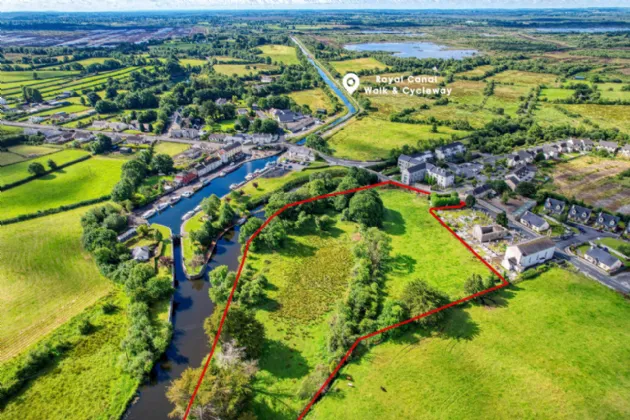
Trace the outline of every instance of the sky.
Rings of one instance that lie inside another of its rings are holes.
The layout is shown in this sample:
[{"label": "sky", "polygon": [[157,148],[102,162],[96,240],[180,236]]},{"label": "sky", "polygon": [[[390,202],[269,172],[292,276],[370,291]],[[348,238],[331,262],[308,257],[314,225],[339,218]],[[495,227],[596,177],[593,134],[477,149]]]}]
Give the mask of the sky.
[{"label": "sky", "polygon": [[593,7],[629,7],[629,0],[513,0],[509,1],[501,0],[344,0],[0,0],[0,12],[21,11],[60,11],[69,12],[73,11],[82,12],[113,11],[168,10],[219,10],[234,9],[238,10],[261,9],[424,9],[524,8],[570,8]]}]

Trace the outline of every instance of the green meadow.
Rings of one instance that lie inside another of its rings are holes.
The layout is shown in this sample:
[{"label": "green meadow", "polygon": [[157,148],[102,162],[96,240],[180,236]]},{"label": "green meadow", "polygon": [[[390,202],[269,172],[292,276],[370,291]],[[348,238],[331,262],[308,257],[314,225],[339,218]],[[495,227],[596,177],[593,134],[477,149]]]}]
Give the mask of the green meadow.
[{"label": "green meadow", "polygon": [[48,169],[47,160],[52,159],[57,165],[61,165],[88,155],[88,153],[82,150],[74,149],[66,149],[53,154],[43,156],[23,162],[0,168],[0,184],[9,184],[31,176],[31,175],[28,171],[28,167],[31,163],[36,162],[40,163]]},{"label": "green meadow", "polygon": [[300,64],[296,54],[296,50],[294,46],[278,45],[263,45],[258,48],[262,51],[262,55],[271,58],[272,62],[281,62],[287,65]]}]

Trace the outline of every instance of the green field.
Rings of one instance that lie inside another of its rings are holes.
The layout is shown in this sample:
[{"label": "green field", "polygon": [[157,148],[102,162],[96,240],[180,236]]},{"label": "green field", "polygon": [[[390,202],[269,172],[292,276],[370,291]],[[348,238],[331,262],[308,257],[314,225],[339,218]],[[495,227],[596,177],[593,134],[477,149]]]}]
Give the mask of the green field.
[{"label": "green field", "polygon": [[208,63],[208,61],[207,60],[199,59],[186,58],[184,59],[180,59],[179,61],[181,65],[185,66],[189,65],[194,66],[202,66]]},{"label": "green field", "polygon": [[630,306],[623,297],[587,278],[559,269],[553,269],[535,279],[519,283],[493,295],[493,303],[489,306],[470,305],[452,310],[444,328],[431,333],[416,329],[397,340],[376,346],[365,356],[342,369],[341,378],[349,376],[352,380],[338,379],[324,398],[315,405],[308,418],[315,419],[352,418],[363,412],[366,418],[392,419],[471,418],[626,418],[630,416],[630,317]]},{"label": "green field", "polygon": [[549,87],[554,87],[559,84],[557,83],[558,76],[546,73],[538,73],[514,70],[506,70],[487,79],[502,83],[511,83],[524,86],[532,87],[543,84]]},{"label": "green field", "polygon": [[272,62],[281,62],[287,65],[299,64],[299,61],[297,57],[295,47],[283,45],[264,45],[259,47],[260,50],[262,50],[262,55],[271,58]]},{"label": "green field", "polygon": [[251,74],[257,74],[261,71],[275,70],[278,67],[271,65],[257,63],[255,64],[220,64],[214,65],[214,68],[217,73],[221,73],[230,76],[235,75],[239,77],[244,76]]},{"label": "green field", "polygon": [[5,167],[0,168],[0,184],[5,184],[12,183],[31,176],[28,172],[28,166],[33,162],[38,162],[48,168],[47,163],[48,159],[52,159],[59,165],[69,162],[88,155],[88,153],[84,151],[75,149],[67,149],[51,155],[44,156],[24,162],[19,163]]},{"label": "green field", "polygon": [[328,113],[332,112],[333,108],[330,99],[324,92],[320,87],[315,89],[311,89],[300,91],[293,92],[288,95],[290,97],[297,103],[300,105],[308,105],[312,112],[316,112],[317,109],[325,109]]},{"label": "green field", "polygon": [[0,72],[1,88],[10,87],[4,85],[13,82],[20,82],[25,81],[34,80],[33,74],[36,73],[37,75],[37,79],[45,79],[61,77],[73,75],[80,73],[76,71],[10,71],[6,72]]},{"label": "green field", "polygon": [[374,58],[370,57],[362,58],[340,61],[331,61],[329,64],[338,72],[342,75],[351,72],[355,72],[363,70],[384,69],[386,66],[382,63]]},{"label": "green field", "polygon": [[335,156],[351,159],[367,161],[387,158],[391,149],[402,146],[406,144],[413,145],[429,139],[448,138],[453,134],[459,137],[465,136],[466,132],[453,130],[447,127],[440,127],[438,133],[431,133],[431,126],[399,123],[377,120],[369,116],[359,120],[352,120],[337,131],[328,139],[329,145],[334,151]]},{"label": "green field", "polygon": [[[573,126],[583,126],[592,129],[591,125],[587,124],[587,121],[598,125],[602,128],[616,128],[626,133],[630,133],[630,105],[608,105],[586,104],[558,104],[560,105],[542,103],[535,112],[536,120],[543,126],[548,125],[569,124]],[[559,111],[557,107],[561,107],[572,113],[579,115],[577,118],[571,117]]]},{"label": "green field", "polygon": [[71,211],[0,227],[0,288],[2,292],[2,304],[0,308],[0,319],[11,321],[0,323],[0,361],[4,361],[16,355],[82,311],[112,290],[113,283],[100,275],[90,255],[81,248],[81,233],[80,218],[87,208],[80,208]]},{"label": "green field", "polygon": [[459,73],[457,75],[465,76],[470,77],[477,77],[482,76],[488,71],[493,69],[493,65],[481,65],[483,66],[475,67],[474,69]]},{"label": "green field", "polygon": [[174,156],[181,153],[190,148],[190,144],[170,142],[160,141],[155,146],[153,151],[157,154],[167,154],[171,156]]},{"label": "green field", "polygon": [[4,192],[0,196],[0,206],[3,210],[2,216],[6,219],[20,215],[34,213],[44,210],[104,196],[110,194],[112,188],[120,178],[121,170],[124,160],[99,157],[95,157],[86,161],[75,164]]}]

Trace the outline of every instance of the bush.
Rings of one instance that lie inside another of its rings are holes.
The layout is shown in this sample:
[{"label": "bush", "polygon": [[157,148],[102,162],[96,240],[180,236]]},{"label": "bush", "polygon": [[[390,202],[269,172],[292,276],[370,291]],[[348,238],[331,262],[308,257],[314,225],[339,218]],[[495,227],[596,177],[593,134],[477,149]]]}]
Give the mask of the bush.
[{"label": "bush", "polygon": [[95,329],[93,324],[88,320],[84,320],[79,324],[78,329],[81,335],[87,335],[91,334],[94,330]]}]

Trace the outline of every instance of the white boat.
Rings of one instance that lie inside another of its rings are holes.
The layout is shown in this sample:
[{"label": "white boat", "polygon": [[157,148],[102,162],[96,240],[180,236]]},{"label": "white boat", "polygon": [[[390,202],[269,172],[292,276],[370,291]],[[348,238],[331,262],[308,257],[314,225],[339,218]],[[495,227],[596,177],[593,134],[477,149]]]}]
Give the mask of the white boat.
[{"label": "white boat", "polygon": [[204,178],[204,180],[203,178],[201,182],[203,186],[208,185],[209,185],[211,181],[209,178]]},{"label": "white boat", "polygon": [[166,209],[167,207],[168,209],[168,203],[160,203],[159,205],[158,203],[157,210],[161,212],[162,211]]},{"label": "white boat", "polygon": [[220,177],[223,177],[227,175],[228,174],[224,171],[221,171],[219,174]]},{"label": "white boat", "polygon": [[229,166],[232,167],[235,165],[235,162],[231,162]]},{"label": "white boat", "polygon": [[171,205],[175,204],[180,201],[180,196],[174,195],[176,196],[171,197],[169,201]]},{"label": "white boat", "polygon": [[234,183],[232,184],[231,184],[229,188],[232,190],[234,190],[238,188],[239,186],[240,185]]},{"label": "white boat", "polygon": [[199,205],[194,208],[194,212],[198,212],[202,210],[202,209],[201,205]]},{"label": "white boat", "polygon": [[254,171],[254,175],[255,173],[256,175],[260,173],[261,171],[261,169],[257,169]]},{"label": "white boat", "polygon": [[183,215],[181,219],[184,220],[185,220],[189,219],[195,215],[194,211],[190,211]]},{"label": "white boat", "polygon": [[155,209],[151,209],[142,214],[142,217],[146,219],[153,217],[156,213],[156,211]]},{"label": "white boat", "polygon": [[254,174],[252,173],[248,173],[245,178],[245,179],[249,181],[250,180],[254,178]]},{"label": "white boat", "polygon": [[184,197],[189,198],[194,194],[194,191],[189,190],[182,193],[183,198]]}]

